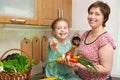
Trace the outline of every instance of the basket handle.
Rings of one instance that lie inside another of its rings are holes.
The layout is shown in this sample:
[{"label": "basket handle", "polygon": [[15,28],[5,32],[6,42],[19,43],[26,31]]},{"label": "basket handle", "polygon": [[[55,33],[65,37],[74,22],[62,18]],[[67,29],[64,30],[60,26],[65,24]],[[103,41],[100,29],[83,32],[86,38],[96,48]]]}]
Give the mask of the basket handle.
[{"label": "basket handle", "polygon": [[19,51],[23,52],[20,54],[24,54],[29,60],[30,66],[32,66],[32,60],[28,53],[20,49],[16,48],[11,48],[13,49],[10,49],[4,52],[1,57],[0,60],[9,52],[13,50]]}]

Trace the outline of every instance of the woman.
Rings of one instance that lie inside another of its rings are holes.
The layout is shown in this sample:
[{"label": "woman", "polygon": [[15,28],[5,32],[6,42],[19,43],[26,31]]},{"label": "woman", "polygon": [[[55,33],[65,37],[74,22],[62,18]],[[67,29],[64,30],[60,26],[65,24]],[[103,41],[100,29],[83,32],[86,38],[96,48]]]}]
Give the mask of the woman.
[{"label": "woman", "polygon": [[79,55],[93,63],[96,68],[98,72],[98,75],[97,72],[93,71],[93,72],[92,76],[89,71],[86,67],[79,63],[72,65],[70,66],[75,66],[79,68],[79,73],[78,71],[79,76],[83,79],[81,80],[111,80],[111,78],[110,73],[112,69],[113,57],[113,52],[115,48],[113,40],[106,30],[105,29],[106,24],[105,26],[105,24],[109,18],[110,11],[110,7],[105,3],[101,1],[97,1],[95,2],[89,6],[88,11],[88,22],[91,28],[92,29],[87,31],[82,35],[81,40],[81,42],[78,49],[78,55]]}]

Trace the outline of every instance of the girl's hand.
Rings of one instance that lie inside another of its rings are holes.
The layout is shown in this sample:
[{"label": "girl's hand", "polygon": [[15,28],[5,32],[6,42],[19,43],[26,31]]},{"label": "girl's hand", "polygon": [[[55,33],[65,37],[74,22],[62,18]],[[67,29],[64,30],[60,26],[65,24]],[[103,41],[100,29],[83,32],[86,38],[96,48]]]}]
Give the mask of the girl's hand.
[{"label": "girl's hand", "polygon": [[50,43],[50,47],[53,51],[57,51],[58,49],[58,42],[56,40],[52,40]]}]

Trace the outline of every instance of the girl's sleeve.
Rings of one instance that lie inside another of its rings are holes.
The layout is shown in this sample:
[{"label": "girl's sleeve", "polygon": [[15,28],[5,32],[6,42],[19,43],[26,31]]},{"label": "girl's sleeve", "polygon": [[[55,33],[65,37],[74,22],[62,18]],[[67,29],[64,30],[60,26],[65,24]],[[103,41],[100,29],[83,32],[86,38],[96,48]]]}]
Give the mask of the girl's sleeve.
[{"label": "girl's sleeve", "polygon": [[56,38],[52,37],[48,39],[48,43],[46,56],[46,61],[48,62],[53,61],[53,57],[55,53],[55,52],[51,50],[50,46],[50,42]]},{"label": "girl's sleeve", "polygon": [[51,38],[49,38],[48,41],[47,51],[46,56],[46,61],[49,62],[51,58],[51,54],[50,43],[53,39]]}]

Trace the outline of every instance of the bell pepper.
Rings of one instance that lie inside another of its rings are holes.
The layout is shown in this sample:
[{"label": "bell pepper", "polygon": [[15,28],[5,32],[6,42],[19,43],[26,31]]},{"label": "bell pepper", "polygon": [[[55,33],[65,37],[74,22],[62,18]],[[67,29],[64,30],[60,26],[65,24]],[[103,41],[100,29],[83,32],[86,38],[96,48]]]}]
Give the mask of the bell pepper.
[{"label": "bell pepper", "polygon": [[69,59],[69,61],[73,63],[78,63],[78,59],[74,58]]},{"label": "bell pepper", "polygon": [[73,57],[73,53],[71,51],[67,51],[69,52],[66,52],[65,57],[66,58],[69,56],[71,59]]}]

